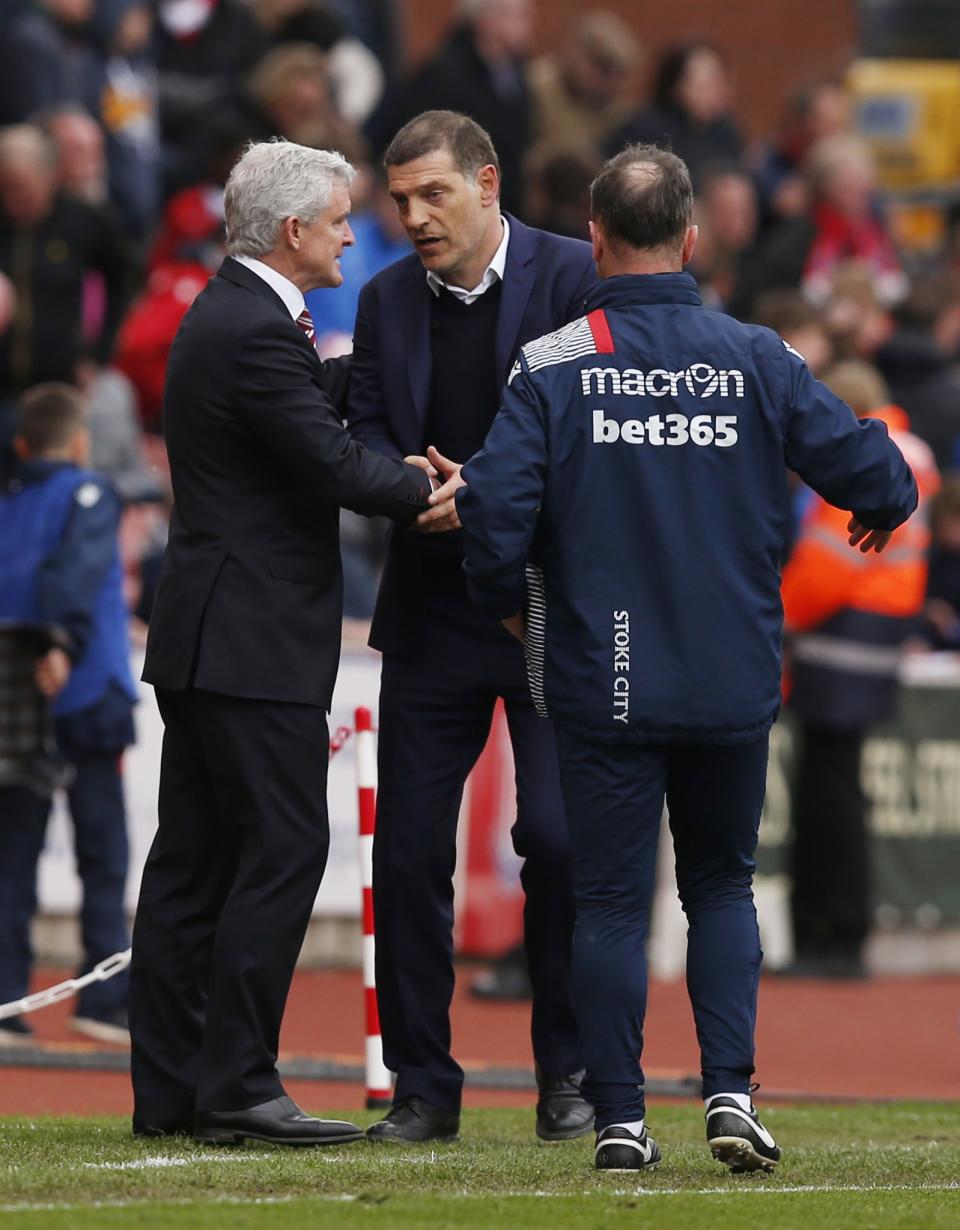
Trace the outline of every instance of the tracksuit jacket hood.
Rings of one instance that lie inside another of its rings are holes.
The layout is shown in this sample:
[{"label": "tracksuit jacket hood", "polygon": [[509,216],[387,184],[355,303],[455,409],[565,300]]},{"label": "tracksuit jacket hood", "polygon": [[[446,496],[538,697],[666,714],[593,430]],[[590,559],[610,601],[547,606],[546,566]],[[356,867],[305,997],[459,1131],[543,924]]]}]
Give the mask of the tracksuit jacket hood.
[{"label": "tracksuit jacket hood", "polygon": [[472,598],[497,619],[527,609],[527,655],[532,691],[540,711],[600,741],[747,742],[764,734],[779,707],[782,623],[778,580],[790,520],[786,468],[793,469],[829,502],[854,510],[863,525],[886,529],[903,522],[916,505],[916,483],[900,452],[879,421],[858,422],[851,409],[813,378],[803,359],[772,332],[702,308],[695,280],[686,273],[610,277],[589,294],[586,316],[523,347],[483,450],[463,468],[467,485],[456,498],[465,535],[465,569]]}]

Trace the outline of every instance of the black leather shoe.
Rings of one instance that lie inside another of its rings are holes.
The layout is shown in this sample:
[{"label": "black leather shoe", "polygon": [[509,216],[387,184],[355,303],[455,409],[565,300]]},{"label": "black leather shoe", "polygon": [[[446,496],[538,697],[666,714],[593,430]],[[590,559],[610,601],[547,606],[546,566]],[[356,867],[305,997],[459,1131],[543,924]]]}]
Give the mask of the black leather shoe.
[{"label": "black leather shoe", "polygon": [[155,1123],[145,1122],[134,1119],[132,1126],[133,1136],[139,1138],[157,1138],[193,1135],[193,1120],[174,1121],[163,1123]]},{"label": "black leather shoe", "polygon": [[410,1096],[395,1103],[385,1118],[367,1129],[366,1135],[371,1141],[407,1143],[433,1140],[452,1141],[457,1140],[459,1128],[459,1114],[432,1105],[415,1096]]},{"label": "black leather shoe", "polygon": [[332,1120],[323,1120],[306,1115],[289,1096],[284,1096],[247,1109],[234,1111],[203,1111],[196,1114],[193,1133],[195,1140],[202,1143],[242,1145],[247,1139],[293,1146],[335,1145],[360,1140],[363,1134],[360,1128],[348,1122]]},{"label": "black leather shoe", "polygon": [[538,1070],[537,1077],[540,1094],[536,1111],[536,1133],[539,1139],[550,1142],[569,1140],[585,1135],[594,1129],[594,1107],[583,1098],[580,1089],[583,1071],[572,1074],[560,1075],[544,1074]]}]

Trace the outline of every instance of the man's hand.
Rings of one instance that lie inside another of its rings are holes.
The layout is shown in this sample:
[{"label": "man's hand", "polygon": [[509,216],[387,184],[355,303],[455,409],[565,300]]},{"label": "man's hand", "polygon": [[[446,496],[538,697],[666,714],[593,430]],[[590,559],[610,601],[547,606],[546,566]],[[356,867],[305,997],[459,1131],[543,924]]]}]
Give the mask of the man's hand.
[{"label": "man's hand", "polygon": [[430,446],[427,451],[428,462],[433,465],[444,479],[444,483],[429,498],[431,509],[419,515],[414,523],[417,528],[426,533],[443,532],[459,528],[461,524],[457,513],[454,497],[457,490],[466,485],[465,481],[460,477],[461,466],[442,456],[434,447]]},{"label": "man's hand", "polygon": [[[437,479],[437,470],[426,457],[421,456],[411,455],[403,459],[406,464],[415,466],[424,470],[432,480]],[[440,484],[436,482],[431,482],[431,489],[436,491]]]},{"label": "man's hand", "polygon": [[71,661],[66,652],[58,648],[52,648],[36,662],[34,677],[37,688],[46,698],[52,698],[60,692],[68,681],[71,670]]},{"label": "man's hand", "polygon": [[523,612],[518,612],[513,616],[501,621],[504,628],[519,641],[523,643],[525,639],[525,617]]},{"label": "man's hand", "polygon": [[856,547],[859,543],[859,548],[862,553],[868,553],[871,549],[878,553],[882,552],[891,539],[893,531],[871,530],[859,523],[856,517],[852,516],[848,523],[849,545]]}]

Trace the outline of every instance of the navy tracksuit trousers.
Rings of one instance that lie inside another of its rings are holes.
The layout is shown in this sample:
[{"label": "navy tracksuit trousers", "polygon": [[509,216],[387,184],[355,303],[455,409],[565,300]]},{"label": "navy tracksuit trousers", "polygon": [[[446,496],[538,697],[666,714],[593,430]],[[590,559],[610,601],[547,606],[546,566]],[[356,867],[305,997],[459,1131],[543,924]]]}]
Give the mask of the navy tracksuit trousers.
[{"label": "navy tracksuit trousers", "polygon": [[761,954],[752,887],[755,851],[766,782],[767,737],[743,746],[597,744],[558,724],[557,735],[563,793],[573,846],[576,917],[573,959],[574,988],[586,1068],[583,1094],[597,1107],[596,1128],[643,1119],[645,1108],[641,1056],[647,992],[645,952],[653,893],[659,828],[665,799],[675,848],[678,891],[688,922],[687,984],[700,1046],[704,1097],[720,1092],[747,1092],[754,1067],[754,1033]]}]

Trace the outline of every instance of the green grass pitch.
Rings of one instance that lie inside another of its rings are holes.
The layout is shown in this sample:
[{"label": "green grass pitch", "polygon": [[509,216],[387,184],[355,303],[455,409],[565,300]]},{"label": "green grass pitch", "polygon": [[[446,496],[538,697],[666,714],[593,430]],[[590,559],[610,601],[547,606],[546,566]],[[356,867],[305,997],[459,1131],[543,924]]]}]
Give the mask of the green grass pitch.
[{"label": "green grass pitch", "polygon": [[[653,1105],[647,1120],[664,1153],[658,1170],[640,1175],[599,1174],[592,1168],[592,1137],[559,1145],[541,1145],[534,1139],[532,1110],[467,1110],[460,1143],[440,1146],[355,1145],[307,1151],[249,1145],[244,1149],[217,1149],[180,1141],[133,1141],[126,1122],[118,1119],[0,1118],[0,1219],[5,1230],[108,1230],[116,1225],[146,1230],[199,1227],[205,1230],[359,1230],[455,1230],[487,1227],[598,1230],[646,1227],[656,1230],[854,1230],[960,1230],[960,1106],[903,1103],[764,1107],[762,1116],[785,1152],[775,1175],[732,1176],[711,1158],[704,1142],[701,1113],[695,1105]],[[370,1123],[375,1115],[344,1115]]]}]

